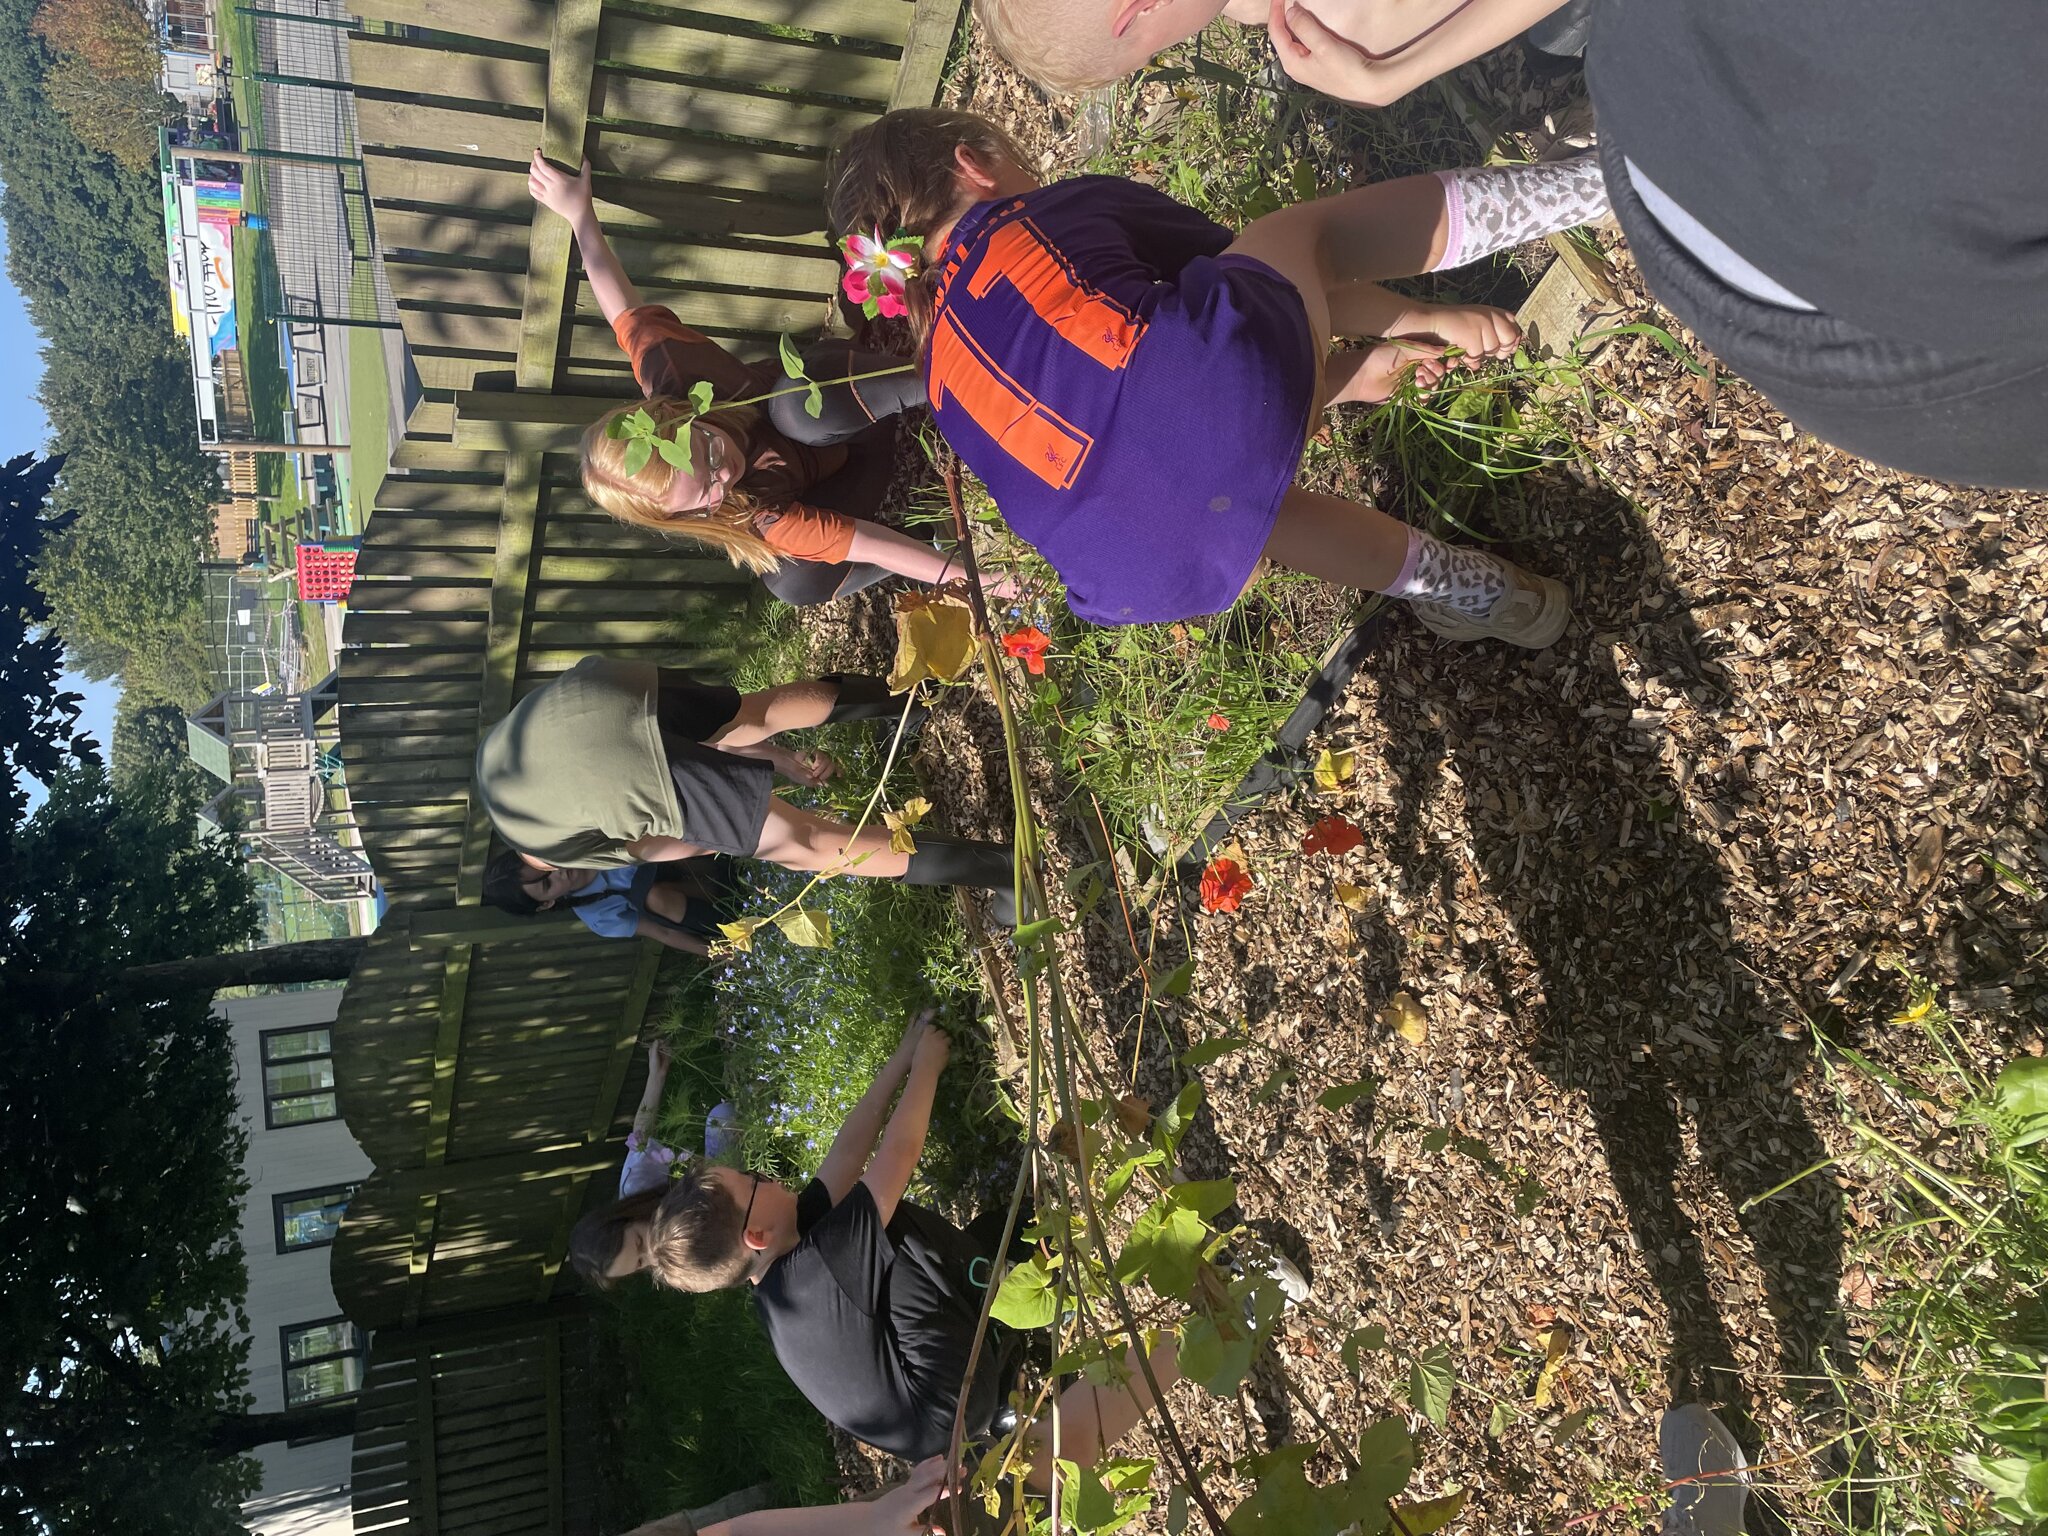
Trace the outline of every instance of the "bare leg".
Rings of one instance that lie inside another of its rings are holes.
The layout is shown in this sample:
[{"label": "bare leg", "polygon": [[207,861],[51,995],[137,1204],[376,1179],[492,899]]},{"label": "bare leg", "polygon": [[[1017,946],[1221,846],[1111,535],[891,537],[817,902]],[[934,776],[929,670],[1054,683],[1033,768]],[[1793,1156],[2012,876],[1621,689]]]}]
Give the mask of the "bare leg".
[{"label": "bare leg", "polygon": [[1288,490],[1263,554],[1283,567],[1314,575],[1334,584],[1366,591],[1385,592],[1396,583],[1408,554],[1409,532],[1407,525],[1368,505],[1297,488]]},{"label": "bare leg", "polygon": [[871,878],[900,878],[908,867],[910,855],[891,851],[887,829],[865,828],[856,833],[845,824],[801,809],[773,796],[755,856],[806,873],[842,873]]},{"label": "bare leg", "polygon": [[[1131,1349],[1124,1359],[1130,1379],[1124,1388],[1101,1388],[1079,1381],[1062,1392],[1058,1401],[1061,1459],[1093,1466],[1150,1411],[1153,1400],[1140,1367],[1137,1350]],[[1051,1425],[1041,1423],[1030,1432],[1032,1464],[1026,1481],[1037,1492],[1050,1490],[1053,1453]],[[1163,1390],[1179,1379],[1176,1339],[1168,1332],[1150,1354],[1151,1369]]]},{"label": "bare leg", "polygon": [[[1234,253],[1252,256],[1276,268],[1305,290],[1312,285],[1323,295],[1349,284],[1414,275],[1428,270],[1442,258],[1451,232],[1445,190],[1436,176],[1424,174],[1395,179],[1292,205],[1252,221],[1229,249]],[[1327,318],[1317,329],[1326,336],[1331,331]],[[1311,304],[1311,324],[1315,323],[1315,306]]]},{"label": "bare leg", "polygon": [[[1300,293],[1319,357],[1335,336],[1389,337],[1427,344],[1352,361],[1342,354],[1329,367],[1346,371],[1324,379],[1318,398],[1322,404],[1386,398],[1404,366],[1432,361],[1451,345],[1471,356],[1505,356],[1519,340],[1519,331],[1510,315],[1487,306],[1448,306],[1407,299],[1380,287],[1374,278],[1420,273],[1441,257],[1449,234],[1444,187],[1435,176],[1417,175],[1291,206],[1252,222],[1228,251],[1255,258],[1280,273]],[[1434,367],[1427,378],[1418,369],[1418,382],[1431,383],[1443,370]]]},{"label": "bare leg", "polygon": [[801,680],[741,696],[737,714],[704,744],[727,750],[757,744],[787,730],[808,728],[824,723],[838,696],[838,684],[829,681]]}]

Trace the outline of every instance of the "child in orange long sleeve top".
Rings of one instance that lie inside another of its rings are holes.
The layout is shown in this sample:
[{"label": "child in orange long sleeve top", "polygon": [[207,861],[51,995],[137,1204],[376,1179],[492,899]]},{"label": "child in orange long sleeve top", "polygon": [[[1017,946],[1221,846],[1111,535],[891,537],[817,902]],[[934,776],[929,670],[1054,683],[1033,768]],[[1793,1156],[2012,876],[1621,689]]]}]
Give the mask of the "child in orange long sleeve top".
[{"label": "child in orange long sleeve top", "polygon": [[[873,520],[891,474],[893,429],[861,430],[923,399],[915,373],[856,380],[855,375],[896,365],[897,359],[865,358],[843,344],[816,347],[807,364],[826,389],[828,410],[822,422],[811,420],[775,361],[745,364],[661,305],[646,304],[609,246],[594,210],[589,165],[571,176],[535,153],[528,178],[533,197],[571,223],[591,289],[631,364],[646,400],[600,417],[583,437],[583,481],[593,501],[620,520],[704,542],[761,577],[773,593],[795,603],[823,601],[895,576],[933,584],[959,576],[962,568],[949,554]],[[628,475],[623,459],[631,441],[609,435],[618,416],[645,409],[667,438],[688,431],[690,468],[675,467],[657,453]],[[715,401],[774,398],[697,415],[687,396],[698,383],[710,383]]]}]

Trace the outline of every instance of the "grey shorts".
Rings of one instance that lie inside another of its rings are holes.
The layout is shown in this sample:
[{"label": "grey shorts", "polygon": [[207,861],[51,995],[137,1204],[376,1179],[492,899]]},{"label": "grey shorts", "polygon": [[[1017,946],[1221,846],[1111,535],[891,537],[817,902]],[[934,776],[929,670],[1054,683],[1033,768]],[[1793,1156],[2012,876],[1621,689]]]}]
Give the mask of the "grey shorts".
[{"label": "grey shorts", "polygon": [[685,840],[711,852],[751,857],[758,848],[773,784],[773,769],[766,761],[727,752],[705,744],[704,737],[714,735],[732,720],[738,711],[740,694],[730,686],[699,684],[677,670],[661,669],[656,711],[668,764],[682,812]]}]

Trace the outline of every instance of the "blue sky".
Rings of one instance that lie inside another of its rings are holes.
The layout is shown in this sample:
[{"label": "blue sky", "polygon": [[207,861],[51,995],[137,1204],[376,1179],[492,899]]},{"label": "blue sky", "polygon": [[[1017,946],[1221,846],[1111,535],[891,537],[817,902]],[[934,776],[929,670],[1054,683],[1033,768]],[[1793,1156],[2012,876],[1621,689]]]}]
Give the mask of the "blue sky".
[{"label": "blue sky", "polygon": [[[0,385],[0,458],[9,458],[24,451],[43,451],[49,426],[35,395],[41,377],[43,337],[30,325],[24,301],[0,265],[0,356],[9,362]],[[119,692],[113,683],[94,683],[82,677],[67,675],[67,685],[86,696],[81,722],[100,745],[103,755],[111,746],[114,711]],[[6,259],[6,241],[4,224],[0,224],[0,263]]]}]

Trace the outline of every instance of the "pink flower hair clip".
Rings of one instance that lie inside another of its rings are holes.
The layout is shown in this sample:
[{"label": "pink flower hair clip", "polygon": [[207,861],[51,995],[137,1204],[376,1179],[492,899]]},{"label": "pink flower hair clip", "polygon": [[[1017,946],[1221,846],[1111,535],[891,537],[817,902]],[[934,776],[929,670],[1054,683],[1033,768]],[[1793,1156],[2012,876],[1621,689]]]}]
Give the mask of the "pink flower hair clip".
[{"label": "pink flower hair clip", "polygon": [[900,230],[893,239],[885,239],[878,227],[866,235],[852,233],[840,242],[840,250],[849,269],[842,283],[845,296],[859,304],[868,317],[898,318],[908,314],[904,296],[908,280],[917,274],[923,249],[923,239]]}]

